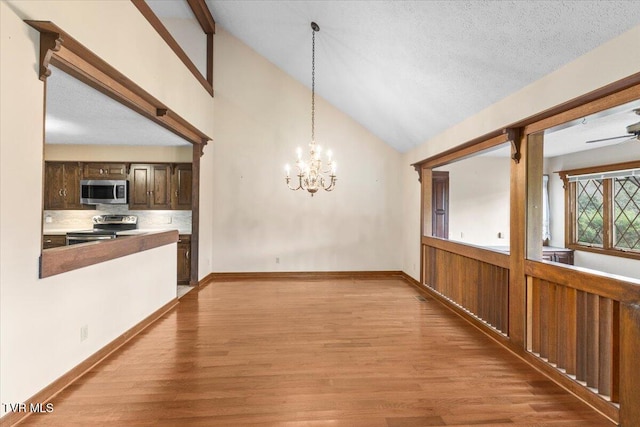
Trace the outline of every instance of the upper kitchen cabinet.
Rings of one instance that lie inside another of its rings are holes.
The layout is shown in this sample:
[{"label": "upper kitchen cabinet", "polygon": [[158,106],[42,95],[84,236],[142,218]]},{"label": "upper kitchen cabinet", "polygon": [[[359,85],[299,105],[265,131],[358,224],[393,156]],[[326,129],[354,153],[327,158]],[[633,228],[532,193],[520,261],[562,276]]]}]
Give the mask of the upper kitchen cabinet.
[{"label": "upper kitchen cabinet", "polygon": [[172,209],[179,210],[192,210],[192,164],[183,163],[175,165],[173,171],[171,197],[172,195]]},{"label": "upper kitchen cabinet", "polygon": [[143,210],[148,209],[167,210],[171,209],[171,166],[168,164],[132,164],[130,169],[129,178],[130,182],[129,187],[129,209],[134,210]]},{"label": "upper kitchen cabinet", "polygon": [[97,179],[120,180],[127,179],[127,169],[125,163],[96,163],[93,162],[84,164],[83,179]]},{"label": "upper kitchen cabinet", "polygon": [[89,207],[80,203],[80,191],[81,165],[77,162],[45,162],[44,202],[44,207],[46,210],[61,209],[84,209]]}]

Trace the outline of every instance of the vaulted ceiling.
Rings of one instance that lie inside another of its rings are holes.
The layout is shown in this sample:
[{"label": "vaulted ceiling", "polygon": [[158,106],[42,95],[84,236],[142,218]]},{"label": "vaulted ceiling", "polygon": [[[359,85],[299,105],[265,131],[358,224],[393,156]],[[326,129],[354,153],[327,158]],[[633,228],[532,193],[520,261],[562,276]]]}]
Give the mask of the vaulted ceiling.
[{"label": "vaulted ceiling", "polygon": [[[404,152],[426,141],[433,136],[553,71],[640,23],[640,1],[237,1],[205,0],[218,24],[306,86],[311,86],[311,21],[317,22],[322,30],[316,35],[316,92],[394,148]],[[639,55],[640,40],[637,49],[629,55]]]},{"label": "vaulted ceiling", "polygon": [[[301,83],[311,87],[311,21],[317,22],[321,28],[316,37],[316,92],[398,151],[404,152],[635,26],[640,24],[640,1],[287,1],[205,0],[218,24]],[[46,139],[48,143],[154,145],[187,145],[185,141],[60,72],[49,77],[47,102]],[[637,102],[605,120],[589,120],[590,125],[561,132],[564,153],[585,149],[584,140],[624,135],[626,126],[639,120],[632,110],[640,107]],[[160,7],[156,12],[170,17],[189,18],[187,3],[160,0],[151,2]],[[640,55],[640,39],[629,55]]]}]

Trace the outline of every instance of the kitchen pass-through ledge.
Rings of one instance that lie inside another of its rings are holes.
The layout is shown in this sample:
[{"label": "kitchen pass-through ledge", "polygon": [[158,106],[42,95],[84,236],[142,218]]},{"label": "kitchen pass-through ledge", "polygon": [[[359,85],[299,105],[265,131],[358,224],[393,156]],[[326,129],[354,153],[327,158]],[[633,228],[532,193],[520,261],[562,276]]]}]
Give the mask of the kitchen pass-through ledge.
[{"label": "kitchen pass-through ledge", "polygon": [[162,246],[178,242],[179,235],[177,229],[168,231],[154,232],[129,236],[125,239],[114,239],[106,241],[66,246],[44,250],[40,258],[40,278],[44,278],[129,255]]}]

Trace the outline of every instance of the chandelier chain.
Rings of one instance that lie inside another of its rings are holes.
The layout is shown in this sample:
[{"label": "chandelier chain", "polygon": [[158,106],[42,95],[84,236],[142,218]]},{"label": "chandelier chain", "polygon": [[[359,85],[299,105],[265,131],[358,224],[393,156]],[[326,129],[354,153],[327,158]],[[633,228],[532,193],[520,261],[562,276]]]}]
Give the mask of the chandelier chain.
[{"label": "chandelier chain", "polygon": [[315,142],[315,33],[315,29],[312,32],[312,94],[311,117],[311,121],[312,121],[311,125],[312,129],[311,130],[311,139],[312,143]]},{"label": "chandelier chain", "polygon": [[319,26],[315,22],[311,22],[312,36],[312,67],[311,98],[311,141],[309,145],[309,156],[307,159],[303,158],[303,151],[299,146],[296,151],[297,155],[297,159],[295,163],[297,181],[292,184],[292,180],[290,174],[291,170],[289,165],[285,165],[285,170],[286,174],[285,181],[289,189],[294,191],[301,190],[305,190],[312,196],[321,189],[328,192],[334,189],[337,181],[336,170],[337,164],[332,158],[331,150],[326,151],[327,161],[323,164],[321,157],[322,150],[320,146],[316,146],[315,137],[315,33],[320,30]]}]

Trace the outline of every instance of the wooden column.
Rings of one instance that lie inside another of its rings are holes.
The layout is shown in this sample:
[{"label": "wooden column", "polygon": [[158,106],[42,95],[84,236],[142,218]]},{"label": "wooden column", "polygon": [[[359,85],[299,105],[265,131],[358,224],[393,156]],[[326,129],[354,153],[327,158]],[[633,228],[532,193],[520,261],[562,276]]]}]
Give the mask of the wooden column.
[{"label": "wooden column", "polygon": [[527,141],[517,129],[511,134],[512,142],[512,152],[510,194],[510,237],[509,316],[508,335],[515,346],[525,348],[526,298],[526,287],[524,267],[526,236],[526,187],[527,183],[526,168],[527,157],[526,152]]},{"label": "wooden column", "polygon": [[620,384],[619,396],[620,398],[620,426],[636,426],[640,421],[640,369],[638,369],[638,349],[640,349],[640,305],[636,304],[620,304],[620,329],[621,343],[619,348],[620,360],[619,378]]},{"label": "wooden column", "polygon": [[191,264],[190,285],[194,286],[198,284],[199,248],[199,199],[200,177],[200,159],[203,154],[204,147],[207,142],[203,140],[202,144],[193,144],[192,151],[192,225],[191,248]]},{"label": "wooden column", "polygon": [[[420,217],[421,221],[421,240],[423,236],[431,236],[432,232],[432,211],[431,207],[432,197],[432,169],[421,165],[421,171],[420,175],[421,179],[421,213]],[[421,266],[420,267],[420,276],[421,284],[426,284],[424,259],[425,257],[424,248],[421,241],[420,251]]]},{"label": "wooden column", "polygon": [[532,134],[527,137],[527,148],[526,165],[527,173],[526,196],[527,200],[526,231],[526,249],[525,258],[537,260],[542,260],[542,254],[543,239],[542,235],[543,215],[543,166],[544,162],[543,151],[544,134],[541,132],[536,134]]}]

